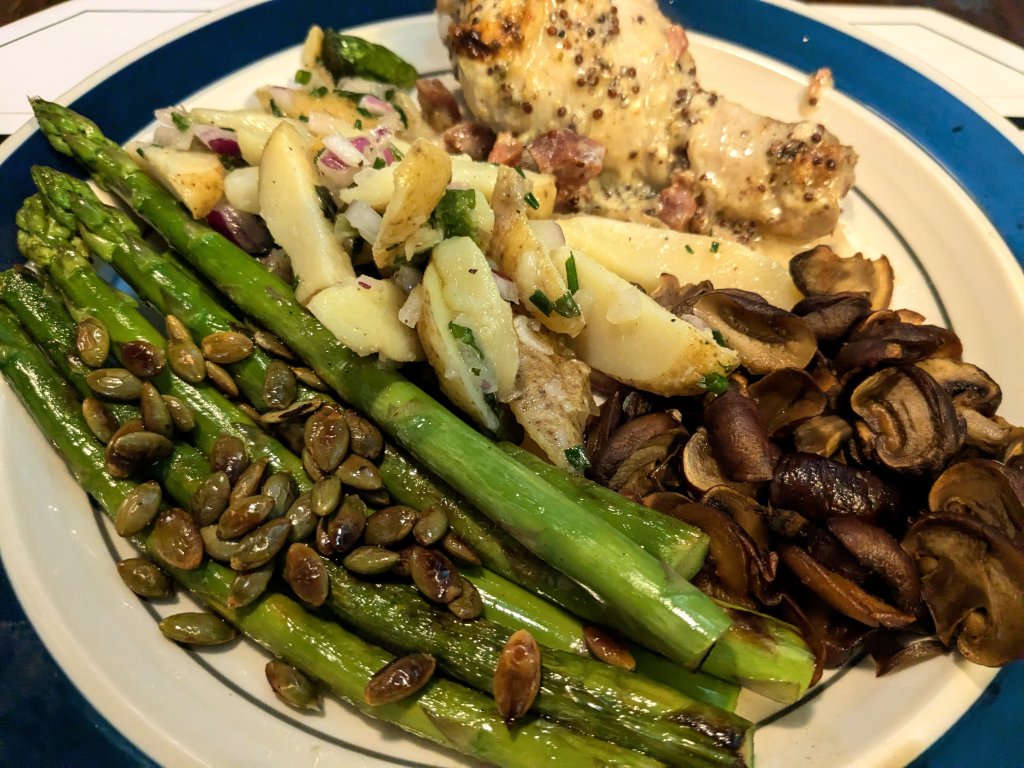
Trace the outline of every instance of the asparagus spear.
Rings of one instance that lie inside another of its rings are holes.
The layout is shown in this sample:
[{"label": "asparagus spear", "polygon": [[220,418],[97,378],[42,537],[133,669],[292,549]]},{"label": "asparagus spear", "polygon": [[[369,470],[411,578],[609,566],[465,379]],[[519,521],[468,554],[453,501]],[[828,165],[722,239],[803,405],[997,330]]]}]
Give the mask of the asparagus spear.
[{"label": "asparagus spear", "polygon": [[[379,706],[366,705],[362,693],[371,676],[395,657],[355,637],[337,625],[312,614],[287,597],[270,593],[244,609],[228,609],[227,598],[233,572],[207,559],[198,569],[187,571],[165,567],[198,598],[264,648],[325,683],[338,697],[367,715],[391,723],[427,740],[496,765],[529,766],[547,763],[585,768],[612,764],[653,768],[659,763],[619,746],[582,735],[539,718],[528,720],[512,730],[505,725],[486,696],[438,677],[411,699]],[[92,436],[79,414],[77,397],[71,386],[52,369],[6,308],[0,307],[0,370],[76,479],[111,517],[136,483],[112,478],[103,470],[103,448]],[[146,539],[142,535],[134,542],[146,551]]]},{"label": "asparagus spear", "polygon": [[620,532],[592,516],[584,507],[568,500],[395,371],[359,357],[343,346],[297,303],[289,287],[224,238],[189,217],[168,192],[141,171],[124,151],[104,136],[96,124],[59,105],[37,99],[31,102],[40,126],[55,148],[83,162],[100,184],[119,195],[163,236],[167,242],[241,309],[290,345],[341,396],[376,422],[416,458],[537,555],[600,596],[631,631],[649,638],[649,643],[682,665],[694,669],[731,623],[724,611],[687,581],[665,572],[658,562]]}]

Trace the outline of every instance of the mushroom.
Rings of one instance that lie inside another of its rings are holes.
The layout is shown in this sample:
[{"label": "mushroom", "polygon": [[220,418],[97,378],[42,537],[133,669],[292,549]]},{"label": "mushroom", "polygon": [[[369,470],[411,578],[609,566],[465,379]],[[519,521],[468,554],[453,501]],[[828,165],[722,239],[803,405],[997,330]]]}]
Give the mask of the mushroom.
[{"label": "mushroom", "polygon": [[651,492],[664,490],[666,484],[679,485],[675,470],[678,463],[671,460],[680,450],[678,441],[686,439],[688,433],[681,426],[654,435],[629,455],[618,467],[615,473],[607,482],[608,487],[631,499],[636,500]]},{"label": "mushroom", "polygon": [[622,463],[638,449],[656,435],[675,430],[679,427],[679,421],[669,412],[655,412],[638,417],[626,422],[614,430],[607,439],[593,462],[593,476],[596,481],[606,485]]},{"label": "mushroom", "polygon": [[928,499],[929,509],[934,512],[968,515],[999,530],[1012,541],[1024,546],[1024,488],[1004,464],[990,459],[969,459],[952,464],[933,482]]},{"label": "mushroom", "polygon": [[1007,422],[987,417],[973,409],[957,406],[955,411],[965,424],[965,445],[972,446],[979,449],[988,455],[999,456],[1003,453],[1005,446],[1011,438],[1014,427]]},{"label": "mushroom", "polygon": [[794,431],[793,435],[794,445],[797,451],[813,453],[825,457],[829,457],[836,453],[843,444],[853,436],[853,429],[846,420],[839,416],[831,414],[812,418],[798,426]]},{"label": "mushroom", "polygon": [[973,364],[945,357],[930,357],[916,363],[917,366],[927,371],[947,392],[956,406],[972,409],[985,416],[993,416],[1001,403],[1002,395],[1001,388],[986,372]]},{"label": "mushroom", "polygon": [[791,259],[789,265],[790,274],[798,289],[806,296],[852,292],[868,293],[872,308],[877,310],[887,307],[892,295],[894,280],[892,266],[884,255],[874,260],[866,259],[860,252],[849,257],[841,257],[827,245],[818,245],[812,249],[798,254]]},{"label": "mushroom", "polygon": [[748,387],[749,394],[757,403],[757,407],[769,436],[780,434],[799,423],[823,413],[827,404],[827,398],[812,376],[804,370],[795,368],[784,368],[768,374]]},{"label": "mushroom", "polygon": [[948,649],[935,637],[923,637],[905,632],[879,632],[868,638],[865,645],[875,662],[875,673],[877,677],[905,668],[915,663],[948,653]]},{"label": "mushroom", "polygon": [[952,332],[939,326],[904,322],[895,311],[879,311],[869,316],[849,334],[847,340],[839,349],[835,356],[835,364],[840,373],[902,363],[912,363],[934,356],[958,359],[962,353],[962,345],[958,337]]},{"label": "mushroom", "polygon": [[728,390],[711,400],[705,409],[704,420],[711,452],[722,471],[728,479],[741,482],[769,481],[773,474],[773,466],[779,450],[770,442],[757,405],[753,400],[734,390]]},{"label": "mushroom", "polygon": [[792,311],[803,319],[819,342],[833,342],[841,339],[859,322],[871,312],[871,300],[867,293],[846,292],[808,296],[795,305]]},{"label": "mushroom", "polygon": [[673,274],[663,273],[659,277],[659,282],[650,295],[657,303],[677,316],[691,313],[694,302],[702,295],[714,289],[713,284],[707,280],[694,284],[690,283],[682,284]]},{"label": "mushroom", "polygon": [[770,485],[770,497],[772,506],[795,510],[814,520],[824,521],[835,515],[850,515],[869,522],[896,510],[898,503],[897,493],[877,476],[865,469],[851,466],[811,453],[794,453],[785,455],[777,462],[774,477]]},{"label": "mushroom", "polygon": [[762,374],[784,367],[804,368],[817,350],[817,341],[808,326],[798,316],[774,306],[755,293],[734,289],[710,291],[700,296],[694,304],[694,314],[724,338],[726,345],[738,353],[742,365],[752,373]]},{"label": "mushroom", "polygon": [[894,596],[897,607],[908,613],[914,613],[918,608],[921,596],[919,579],[912,559],[893,537],[881,528],[849,516],[836,516],[827,521],[827,528],[860,563],[881,578]]},{"label": "mushroom", "polygon": [[713,456],[706,428],[700,427],[683,446],[682,463],[685,478],[691,490],[698,494],[702,494],[717,485],[727,485],[745,494],[753,496],[757,488],[757,484],[729,480]]},{"label": "mushroom", "polygon": [[909,530],[902,545],[914,558],[921,577],[923,598],[933,618],[938,636],[947,647],[955,646],[964,657],[975,663],[987,666],[999,666],[1024,656],[1024,550],[1014,546],[999,530],[970,516],[945,513],[930,513],[918,519]]},{"label": "mushroom", "polygon": [[850,398],[851,409],[862,419],[854,425],[863,450],[880,463],[894,470],[914,474],[934,473],[942,470],[963,445],[965,427],[946,391],[923,369],[911,365],[884,369],[872,375],[857,386]]}]

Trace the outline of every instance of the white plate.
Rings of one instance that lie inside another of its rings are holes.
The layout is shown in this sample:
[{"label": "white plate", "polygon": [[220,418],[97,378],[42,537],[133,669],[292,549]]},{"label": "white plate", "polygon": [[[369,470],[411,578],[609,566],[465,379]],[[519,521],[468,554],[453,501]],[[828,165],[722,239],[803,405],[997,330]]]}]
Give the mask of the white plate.
[{"label": "white plate", "polygon": [[[997,199],[1008,178],[1022,179],[1020,153],[999,129],[922,78],[907,81],[927,84],[929,105],[949,99],[959,110],[943,107],[950,138],[930,124],[919,130],[906,111],[924,96],[871,89],[871,76],[857,73],[859,64],[904,69],[873,49],[806,16],[792,5],[696,0],[675,4],[693,29],[707,29],[716,35],[690,33],[702,83],[752,108],[785,119],[795,119],[809,70],[828,64],[837,72],[839,92],[828,93],[816,115],[862,156],[843,220],[855,244],[870,255],[888,254],[899,279],[893,305],[914,307],[934,322],[950,324],[964,341],[968,359],[989,371],[1004,388],[1004,416],[1024,423],[1024,377],[1019,374],[1020,341],[994,329],[1024,328],[1024,278],[1007,243],[1022,251],[1011,205]],[[0,550],[20,601],[52,654],[88,699],[127,738],[160,764],[226,766],[462,764],[458,758],[371,722],[330,701],[323,717],[299,716],[276,702],[263,680],[263,652],[244,644],[225,652],[190,653],[160,639],[153,618],[181,608],[144,604],[127,595],[112,565],[115,554],[129,552],[88,504],[4,383],[0,389]],[[298,64],[297,45],[308,22],[337,26],[405,11],[410,4],[382,2],[376,10],[321,10],[312,2],[247,6],[210,27],[193,25],[150,46],[155,52],[132,63],[120,62],[75,90],[76,105],[121,140],[147,125],[153,108],[175,104],[239,107],[259,85],[288,82]],[[760,729],[757,741],[758,766],[882,766],[906,764],[953,724],[991,680],[993,671],[941,658],[878,681],[865,664],[845,671],[819,695]],[[393,46],[425,73],[448,68],[432,18],[420,16],[358,28],[357,33]],[[0,190],[0,238],[9,243],[14,207],[28,192],[24,171],[30,163],[56,161],[28,127],[4,146],[4,189]],[[965,171],[965,151],[956,140],[985,136],[987,148],[1012,160],[986,166],[984,150]],[[758,720],[772,711],[763,701],[743,700],[744,713]]]}]

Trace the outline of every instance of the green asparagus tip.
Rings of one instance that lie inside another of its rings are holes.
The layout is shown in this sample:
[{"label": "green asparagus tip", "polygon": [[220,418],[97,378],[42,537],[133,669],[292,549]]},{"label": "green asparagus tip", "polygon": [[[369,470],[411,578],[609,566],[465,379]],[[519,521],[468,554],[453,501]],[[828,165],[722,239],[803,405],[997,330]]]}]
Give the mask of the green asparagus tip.
[{"label": "green asparagus tip", "polygon": [[102,132],[94,122],[61,105],[34,96],[29,101],[41,129],[55,149],[65,155],[74,155],[66,139],[74,136],[82,136],[99,143],[113,144]]},{"label": "green asparagus tip", "polygon": [[25,200],[22,206],[16,214],[15,220],[19,230],[17,234],[17,245],[20,252],[30,261],[45,266],[52,261],[59,248],[73,248],[84,249],[79,241],[73,241],[73,231],[51,216],[41,196],[33,195]]}]

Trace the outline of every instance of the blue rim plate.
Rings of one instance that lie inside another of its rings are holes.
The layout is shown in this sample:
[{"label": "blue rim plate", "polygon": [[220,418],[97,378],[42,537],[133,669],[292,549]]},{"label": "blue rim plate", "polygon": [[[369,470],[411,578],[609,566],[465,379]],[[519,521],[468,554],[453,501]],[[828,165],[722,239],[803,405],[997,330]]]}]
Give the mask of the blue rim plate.
[{"label": "blue rim plate", "polygon": [[[981,242],[965,242],[966,250],[981,247],[996,253],[999,265],[1024,264],[1024,197],[1018,189],[1024,176],[1022,145],[1014,131],[968,95],[911,66],[851,30],[837,29],[796,4],[735,0],[678,0],[664,9],[691,30],[804,73],[829,65],[843,94],[878,117],[927,156],[974,205],[983,218]],[[330,8],[312,0],[280,0],[236,7],[178,30],[116,63],[77,88],[64,101],[83,113],[97,118],[111,138],[126,140],[150,122],[154,108],[184,101],[190,95],[245,66],[299,43],[311,21],[337,27],[348,27],[431,10],[433,3],[386,0]],[[1009,755],[1019,755],[1024,724],[1024,671],[1019,663],[1002,672],[961,722],[917,760],[916,765],[1010,764]],[[15,262],[13,213],[32,189],[28,169],[39,162],[78,172],[71,162],[56,156],[39,134],[28,125],[3,145],[0,155],[4,182],[0,189],[0,266]],[[146,762],[115,730],[106,729],[95,743],[95,753],[64,751],[43,762],[110,764]],[[5,719],[0,708],[0,763],[18,753],[18,743],[45,742],[52,722],[25,725],[25,719]],[[44,640],[91,701],[97,694],[72,669],[83,662],[56,650],[66,640],[44,631]],[[85,733],[102,720],[88,704],[76,698],[72,715]],[[41,609],[17,572],[10,574],[27,612],[37,624]],[[6,585],[0,583],[0,620],[21,617]],[[24,653],[33,653],[39,642],[33,636],[17,640]],[[16,674],[0,676],[0,696],[6,686],[20,684]],[[119,729],[123,724],[118,712],[100,707]],[[891,764],[905,762],[912,754],[892,755]],[[130,740],[145,744],[136,731],[125,728]],[[1020,282],[1019,269],[1012,268],[1008,280]],[[7,729],[15,722],[26,729],[16,734]],[[211,758],[191,754],[199,764]],[[61,471],[51,461],[47,471]],[[361,762],[375,759],[365,752]],[[871,149],[857,146],[863,155]]]}]

